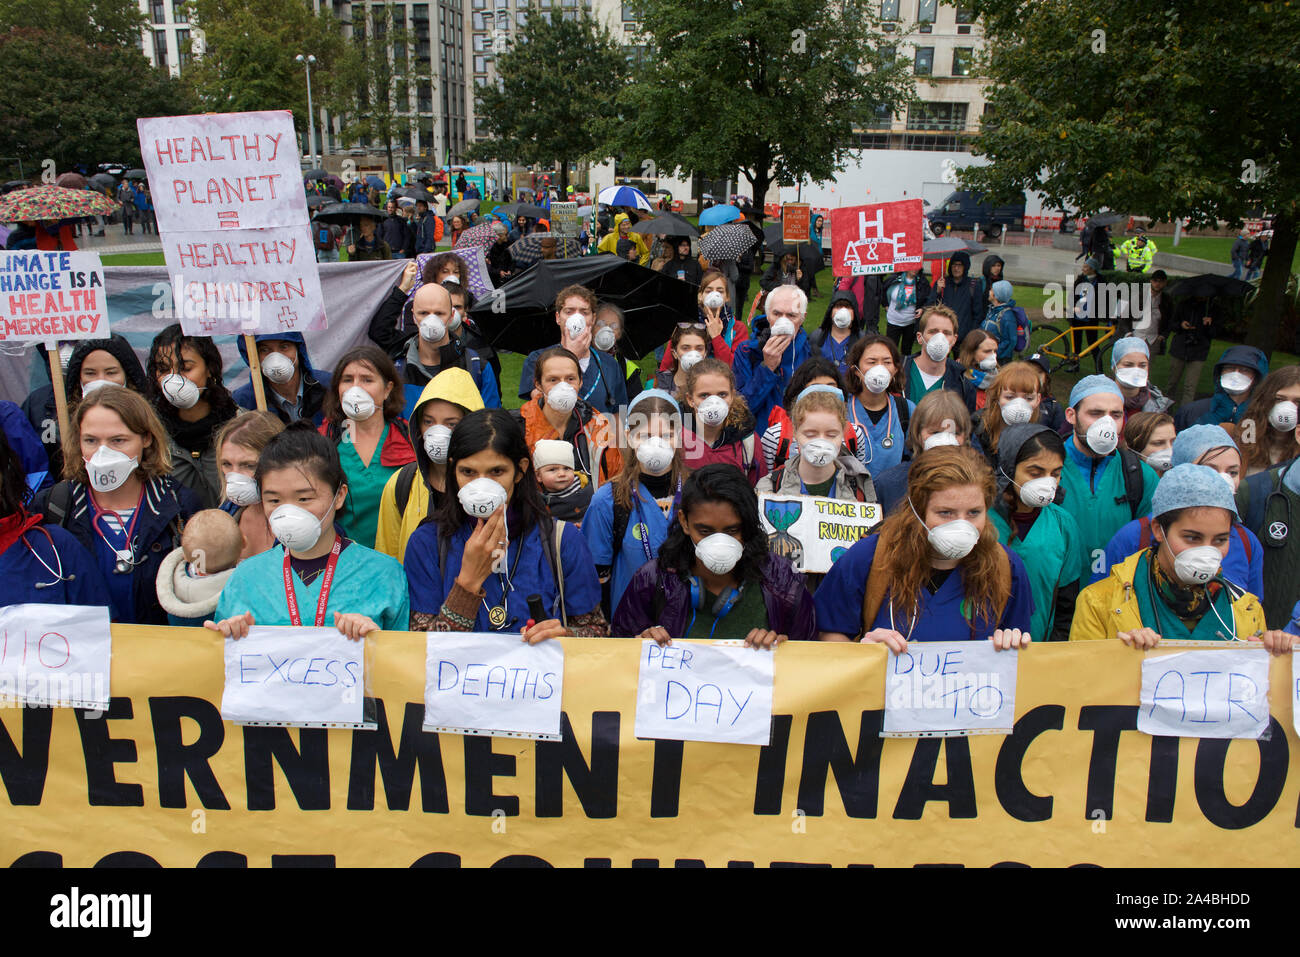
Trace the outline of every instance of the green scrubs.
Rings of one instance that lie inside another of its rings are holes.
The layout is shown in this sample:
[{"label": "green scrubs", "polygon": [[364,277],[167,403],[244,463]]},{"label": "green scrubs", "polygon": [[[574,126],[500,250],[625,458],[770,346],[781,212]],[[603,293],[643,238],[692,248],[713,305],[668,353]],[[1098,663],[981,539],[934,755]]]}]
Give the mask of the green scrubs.
[{"label": "green scrubs", "polygon": [[348,493],[338,518],[350,539],[372,549],[375,544],[381,497],[385,486],[398,467],[386,467],[381,464],[381,454],[391,426],[386,423],[369,465],[363,464],[353,443],[342,440],[338,446],[340,460],[348,485]]},{"label": "green scrubs", "polygon": [[1057,590],[1079,581],[1083,572],[1078,526],[1073,517],[1060,506],[1050,504],[1042,509],[1025,539],[1016,536],[1014,526],[1010,525],[998,509],[989,513],[1003,545],[1020,555],[1028,573],[1034,604],[1031,627],[1033,641],[1048,641],[1053,633]]},{"label": "green scrubs", "polygon": [[1161,601],[1150,578],[1148,554],[1143,554],[1139,559],[1134,576],[1134,592],[1138,602],[1142,624],[1157,632],[1163,640],[1200,640],[1205,641],[1232,640],[1235,621],[1231,600],[1227,589],[1221,587],[1214,601],[1213,608],[1206,611],[1194,628],[1189,630],[1182,620]]}]

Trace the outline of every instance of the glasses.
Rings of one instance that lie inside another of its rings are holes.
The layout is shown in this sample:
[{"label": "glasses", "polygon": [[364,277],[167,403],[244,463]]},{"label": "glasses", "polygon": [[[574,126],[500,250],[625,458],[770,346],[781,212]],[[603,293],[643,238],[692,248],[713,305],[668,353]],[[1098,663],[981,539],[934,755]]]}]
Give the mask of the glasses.
[{"label": "glasses", "polygon": [[706,329],[706,324],[699,322],[678,322],[677,327],[681,329]]}]

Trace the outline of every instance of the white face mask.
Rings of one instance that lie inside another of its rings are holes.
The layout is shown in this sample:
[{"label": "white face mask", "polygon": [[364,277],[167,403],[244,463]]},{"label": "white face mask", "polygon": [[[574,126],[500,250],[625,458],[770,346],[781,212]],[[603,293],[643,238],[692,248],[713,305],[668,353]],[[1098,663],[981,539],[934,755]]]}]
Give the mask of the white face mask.
[{"label": "white face mask", "polygon": [[715,290],[707,293],[703,299],[703,305],[707,308],[716,310],[722,308],[725,303],[725,296],[720,292]]},{"label": "white face mask", "polygon": [[565,329],[571,339],[575,339],[581,336],[587,330],[587,316],[583,313],[573,313],[565,321]]},{"label": "white face mask", "polygon": [[1118,447],[1118,426],[1114,418],[1108,415],[1093,422],[1086,432],[1086,443],[1097,455],[1106,456],[1113,452]]},{"label": "white face mask", "polygon": [[700,361],[704,358],[704,354],[697,350],[689,350],[679,353],[679,365],[684,370],[689,370]]},{"label": "white face mask", "polygon": [[674,448],[668,441],[658,436],[649,436],[641,441],[636,450],[636,457],[643,470],[652,475],[664,474],[671,467],[674,454]]},{"label": "white face mask", "polygon": [[300,551],[312,548],[319,541],[322,531],[322,520],[309,511],[295,504],[283,504],[275,509],[268,518],[268,523],[273,534],[287,549]]},{"label": "white face mask", "polygon": [[361,421],[369,419],[374,413],[376,409],[375,402],[371,395],[359,386],[353,386],[344,392],[340,399],[340,404],[346,416],[352,420]]},{"label": "white face mask", "polygon": [[996,372],[998,365],[996,356],[990,356],[980,361],[979,366],[981,370],[987,373]]},{"label": "white face mask", "polygon": [[593,338],[593,342],[596,348],[607,352],[612,350],[615,346],[617,341],[617,337],[613,328],[609,326],[602,326],[596,332]]},{"label": "white face mask", "polygon": [[1298,419],[1298,410],[1297,403],[1287,400],[1283,400],[1274,404],[1268,415],[1268,420],[1271,427],[1279,431],[1290,431],[1295,429]]},{"label": "white face mask", "polygon": [[1218,548],[1206,545],[1187,548],[1173,557],[1175,575],[1184,585],[1204,585],[1211,581],[1219,571],[1223,557]]},{"label": "white face mask", "polygon": [[87,471],[93,491],[105,492],[114,490],[122,486],[137,467],[139,463],[137,458],[127,456],[102,444],[89,460],[85,460]]},{"label": "white face mask", "polygon": [[743,555],[744,547],[741,542],[729,535],[721,533],[715,533],[704,538],[694,545],[695,555],[703,565],[715,574],[727,574],[733,569]]},{"label": "white face mask", "polygon": [[558,412],[567,413],[575,407],[578,397],[577,391],[569,383],[561,382],[551,388],[546,395],[546,405]]},{"label": "white face mask", "polygon": [[421,338],[427,342],[436,343],[443,339],[447,334],[447,326],[436,315],[428,315],[419,323],[419,331]]},{"label": "white face mask", "polygon": [[1028,400],[1018,397],[1010,400],[1001,407],[1001,416],[1004,423],[1008,425],[1022,424],[1030,422],[1033,414],[1033,406]]},{"label": "white face mask", "polygon": [[782,336],[794,336],[796,331],[794,322],[787,318],[783,317],[776,320],[771,326],[771,334],[773,337]]},{"label": "white face mask", "polygon": [[853,314],[851,310],[847,309],[836,309],[832,315],[833,324],[840,329],[846,329],[851,326],[853,319]]},{"label": "white face mask", "polygon": [[1125,367],[1116,370],[1115,377],[1118,382],[1127,387],[1140,389],[1146,386],[1149,380],[1148,370],[1138,367]]},{"label": "white face mask", "polygon": [[960,446],[962,441],[953,433],[946,431],[939,431],[926,438],[923,442],[923,451],[927,451],[935,447],[950,446]]},{"label": "white face mask", "polygon": [[[978,543],[981,534],[979,529],[967,520],[959,519],[930,528],[927,526],[927,539],[932,549],[939,557],[949,560],[960,560],[966,557]],[[925,523],[916,511],[909,498],[908,503],[914,514],[924,527]]]},{"label": "white face mask", "polygon": [[945,360],[949,354],[951,346],[946,335],[940,333],[936,333],[929,338],[925,345],[925,350],[928,357],[935,362],[939,362]]},{"label": "white face mask", "polygon": [[261,362],[262,371],[266,378],[275,383],[282,384],[291,380],[294,374],[295,368],[295,363],[282,353],[274,352],[268,354]]},{"label": "white face mask", "polygon": [[1055,499],[1058,484],[1056,480],[1050,477],[1040,477],[1029,481],[1018,487],[1021,501],[1027,506],[1033,508],[1042,508],[1052,503]]},{"label": "white face mask", "polygon": [[879,364],[870,368],[862,377],[863,383],[872,394],[880,394],[888,388],[893,378],[889,370]]},{"label": "white face mask", "polygon": [[697,412],[697,416],[703,424],[710,426],[717,426],[723,423],[729,414],[730,410],[727,402],[719,396],[710,396],[701,403]]},{"label": "white face mask", "polygon": [[437,464],[442,464],[447,461],[449,445],[452,430],[442,425],[435,424],[423,433],[423,445],[426,452],[431,461]]},{"label": "white face mask", "polygon": [[838,450],[831,442],[819,438],[811,440],[800,447],[801,459],[813,467],[818,468],[826,466],[835,460]]},{"label": "white face mask", "polygon": [[105,379],[96,379],[82,384],[82,394],[83,398],[89,395],[100,388],[111,385],[118,385],[118,383]]},{"label": "white face mask", "polygon": [[1226,473],[1220,472],[1216,472],[1227,484],[1231,490],[1235,493],[1237,489],[1237,480],[1232,476]]},{"label": "white face mask", "polygon": [[174,406],[179,409],[190,409],[198,403],[202,390],[186,377],[173,373],[164,376],[159,384],[159,388],[165,398]]},{"label": "white face mask", "polygon": [[1223,374],[1220,378],[1219,383],[1225,391],[1232,394],[1242,394],[1249,390],[1253,382],[1252,377],[1240,372],[1232,371]]},{"label": "white face mask", "polygon": [[463,322],[461,312],[458,308],[454,308],[450,320],[447,324],[447,331],[454,332],[460,328]]},{"label": "white face mask", "polygon": [[1144,457],[1146,462],[1154,469],[1159,472],[1163,472],[1169,469],[1172,463],[1172,448],[1169,447],[1157,450]]},{"label": "white face mask", "polygon": [[460,488],[458,492],[458,499],[466,514],[472,518],[485,518],[493,514],[497,509],[506,504],[509,496],[504,487],[492,479],[482,477],[473,480]]},{"label": "white face mask", "polygon": [[257,482],[250,476],[236,472],[230,472],[225,475],[226,491],[226,498],[233,504],[239,506],[250,506],[260,501],[260,492]]}]

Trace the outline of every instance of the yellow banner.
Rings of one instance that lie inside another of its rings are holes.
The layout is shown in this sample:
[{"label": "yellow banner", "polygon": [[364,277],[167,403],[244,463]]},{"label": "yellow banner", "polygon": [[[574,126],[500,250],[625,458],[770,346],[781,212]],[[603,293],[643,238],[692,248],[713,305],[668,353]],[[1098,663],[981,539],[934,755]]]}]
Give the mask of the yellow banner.
[{"label": "yellow banner", "polygon": [[644,741],[634,738],[639,641],[565,638],[564,739],[554,743],[422,733],[425,636],[387,632],[374,637],[368,686],[381,705],[379,731],[242,728],[221,721],[222,642],[200,629],[113,627],[112,710],[100,718],[69,710],[0,710],[0,771],[8,803],[0,830],[0,863],[120,864],[144,855],[163,865],[479,866],[539,862],[557,866],[844,864],[900,865],[1025,863],[1029,865],[1296,866],[1300,770],[1288,774],[1297,739],[1290,714],[1290,656],[1271,660],[1272,735],[1266,742],[1151,738],[1136,731],[1141,655],[1114,642],[1034,646],[1020,655],[1014,734],[950,739],[881,739],[885,652],[881,646],[786,644],[776,652],[773,740],[768,747]]}]

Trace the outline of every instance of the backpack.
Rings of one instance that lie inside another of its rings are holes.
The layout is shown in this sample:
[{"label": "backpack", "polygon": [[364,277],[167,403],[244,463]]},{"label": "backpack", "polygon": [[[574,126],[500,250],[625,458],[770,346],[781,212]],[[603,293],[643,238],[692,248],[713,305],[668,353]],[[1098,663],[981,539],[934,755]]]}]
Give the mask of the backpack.
[{"label": "backpack", "polygon": [[[1153,521],[1150,516],[1143,516],[1138,520],[1140,524],[1139,550],[1145,550],[1152,544],[1153,538],[1152,527]],[[1253,547],[1245,527],[1239,522],[1234,522],[1233,527],[1244,548],[1248,565],[1253,557]]]},{"label": "backpack", "polygon": [[[552,522],[542,521],[538,527],[542,541],[543,551],[556,583],[560,605],[560,621],[567,628],[567,608],[565,596],[563,563],[559,560],[559,550],[564,528],[568,523],[557,519]],[[446,558],[450,540],[439,531],[438,542],[439,571],[441,575],[446,567]]]},{"label": "backpack", "polygon": [[1017,306],[1010,307],[1016,319],[1014,348],[1017,353],[1021,353],[1029,347],[1032,331],[1032,323],[1024,308]]},{"label": "backpack", "polygon": [[1131,515],[1131,519],[1135,520],[1139,518],[1140,505],[1144,496],[1144,486],[1141,460],[1136,453],[1126,447],[1120,447],[1118,451],[1123,470],[1124,490],[1124,495],[1116,499],[1116,504],[1128,503]]},{"label": "backpack", "polygon": [[1266,474],[1271,477],[1271,488],[1266,496],[1252,495],[1249,481],[1243,479],[1238,492],[1238,509],[1243,524],[1263,540],[1272,545],[1275,541],[1279,544],[1285,541],[1285,535],[1279,540],[1270,535],[1266,538],[1265,522],[1268,504],[1273,495],[1283,491],[1282,486],[1282,475],[1295,463],[1285,463],[1268,470]]},{"label": "backpack", "polygon": [[319,250],[331,250],[334,246],[334,238],[332,229],[328,225],[318,224],[316,228],[314,243],[315,248]]}]

